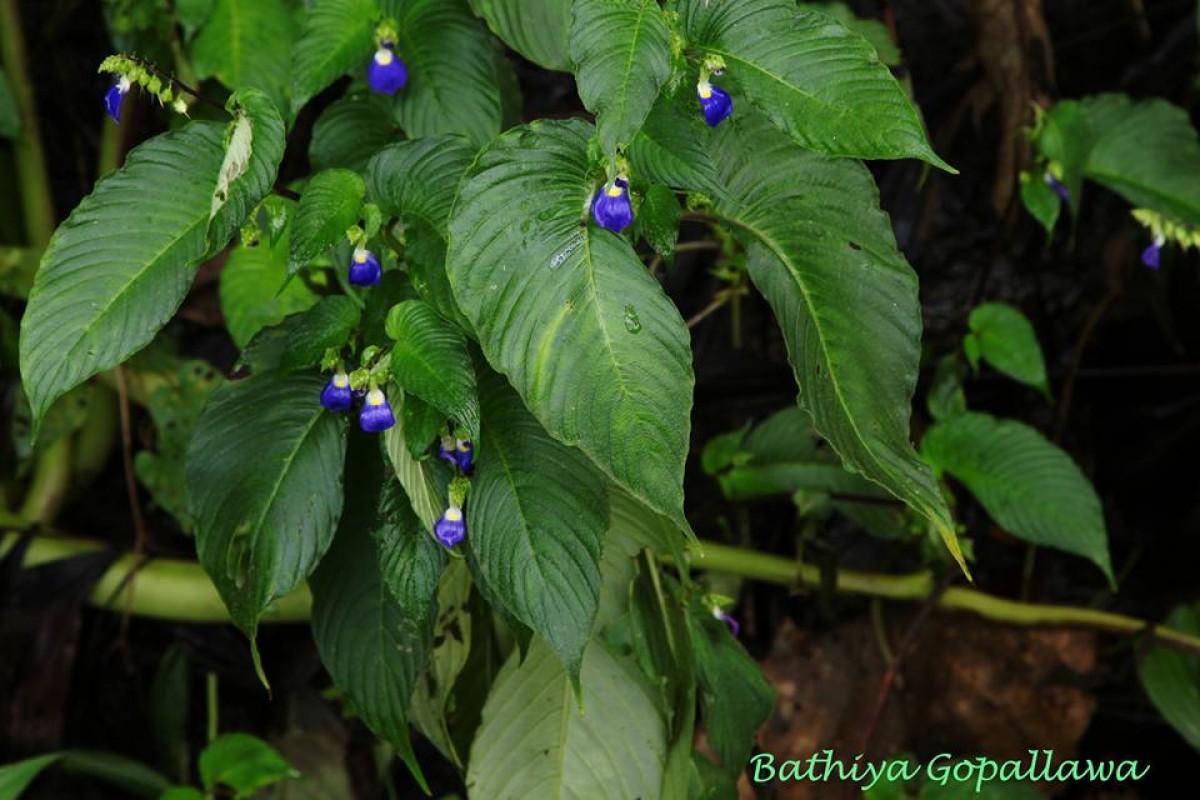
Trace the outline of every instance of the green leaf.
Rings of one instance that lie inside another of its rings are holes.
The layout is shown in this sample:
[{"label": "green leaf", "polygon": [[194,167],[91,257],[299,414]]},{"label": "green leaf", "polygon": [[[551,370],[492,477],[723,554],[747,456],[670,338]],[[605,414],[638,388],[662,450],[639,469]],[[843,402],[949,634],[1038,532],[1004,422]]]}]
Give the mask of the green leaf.
[{"label": "green leaf", "polygon": [[568,51],[572,4],[571,0],[470,0],[475,13],[484,19],[489,27],[505,44],[530,61],[546,69],[567,72],[572,68]]},{"label": "green leaf", "polygon": [[392,377],[401,387],[442,411],[444,415],[466,428],[474,440],[479,434],[479,408],[473,368],[465,336],[421,300],[410,300],[395,305],[388,314],[386,326],[388,336],[395,341],[391,358]]},{"label": "green leaf", "polygon": [[1046,370],[1041,349],[1031,322],[1017,309],[1003,303],[987,303],[976,307],[971,313],[969,319],[970,335],[975,338],[980,356],[998,371],[1016,380],[1048,393]]},{"label": "green leaf", "polygon": [[20,797],[27,787],[47,768],[61,759],[62,755],[58,753],[53,753],[23,760],[0,766],[0,800],[15,800]]},{"label": "green leaf", "polygon": [[363,174],[370,158],[398,137],[399,129],[392,117],[391,104],[385,96],[372,92],[351,95],[340,99],[325,109],[315,123],[309,149],[310,161],[314,170],[344,168]]},{"label": "green leaf", "polygon": [[440,482],[435,479],[434,466],[428,460],[420,461],[411,455],[405,442],[406,436],[403,408],[408,400],[403,394],[391,397],[391,403],[398,423],[383,434],[383,446],[397,478],[411,501],[412,508],[425,528],[430,531],[441,516],[446,506],[445,480]]},{"label": "green leaf", "polygon": [[689,44],[705,53],[724,58],[728,70],[718,81],[735,99],[735,118],[747,108],[738,101],[744,96],[801,146],[829,155],[869,159],[916,158],[953,172],[929,147],[919,114],[869,42],[822,14],[798,11],[793,0],[755,0],[751,2],[709,2],[705,0],[683,0],[680,7]]},{"label": "green leaf", "polygon": [[206,796],[198,789],[188,786],[177,786],[170,789],[159,797],[158,800],[207,800]]},{"label": "green leaf", "polygon": [[20,132],[20,121],[15,96],[8,78],[4,70],[0,67],[0,138],[13,140],[17,138]]},{"label": "green leaf", "polygon": [[746,241],[749,276],[773,308],[782,328],[800,393],[799,404],[811,414],[816,431],[834,447],[845,466],[888,490],[934,524],[953,556],[963,565],[948,508],[927,466],[920,461],[909,440],[911,401],[918,375],[922,323],[916,276],[897,248],[887,216],[878,207],[878,193],[869,172],[860,164],[846,159],[832,159],[800,149],[758,117],[745,115],[723,122],[710,145],[724,189],[716,198],[714,211],[740,228]]},{"label": "green leaf", "polygon": [[298,778],[299,774],[282,756],[261,739],[245,733],[228,733],[219,737],[208,745],[201,753],[198,760],[198,767],[203,785],[211,793],[221,786],[231,788],[238,797],[248,795],[260,789],[290,778]]},{"label": "green leaf", "polygon": [[249,88],[260,89],[278,109],[288,109],[288,91],[291,74],[292,47],[297,33],[293,15],[285,0],[216,0],[215,6],[192,43],[191,53],[196,76],[202,79],[215,77],[231,90]]},{"label": "green leaf", "polygon": [[393,15],[397,22],[398,38],[396,51],[409,69],[409,83],[396,95],[395,116],[401,127],[413,139],[444,134],[462,134],[479,147],[501,131],[501,94],[493,57],[492,42],[486,31],[473,16],[465,0],[407,0]]},{"label": "green leaf", "polygon": [[1029,172],[1022,172],[1020,176],[1021,198],[1024,206],[1044,228],[1049,236],[1052,236],[1061,213],[1063,202],[1048,183],[1043,176],[1033,174]]},{"label": "green leaf", "polygon": [[635,219],[636,231],[668,265],[673,264],[675,249],[678,237],[681,212],[680,204],[673,191],[665,186],[655,184],[649,187]]},{"label": "green leaf", "polygon": [[289,272],[294,272],[310,263],[314,259],[326,253],[328,249],[346,240],[347,230],[359,221],[365,192],[364,180],[353,172],[343,169],[330,169],[315,174],[305,187],[292,221],[289,256]]},{"label": "green leaf", "polygon": [[231,337],[236,345],[244,347],[265,328],[279,323],[286,317],[311,308],[319,299],[303,281],[288,275],[289,236],[286,232],[274,244],[264,237],[255,247],[240,244],[231,251],[221,275],[219,290],[222,311]]},{"label": "green leaf", "polygon": [[211,253],[221,250],[250,215],[259,202],[271,192],[286,143],[284,123],[276,107],[266,95],[255,89],[242,89],[232,94],[225,107],[235,116],[226,131],[226,151],[213,194],[207,236]]},{"label": "green leaf", "polygon": [[596,115],[597,131],[601,144],[610,155],[626,145],[642,125],[671,74],[670,32],[658,0],[576,0],[573,6],[573,19],[570,38],[571,55],[576,67],[578,89],[585,106]]},{"label": "green leaf", "polygon": [[259,618],[272,601],[296,588],[311,573],[329,545],[342,510],[342,470],[346,447],[344,417],[321,409],[318,398],[325,381],[320,375],[258,376],[228,384],[216,392],[199,423],[187,458],[187,482],[192,512],[197,522],[197,549],[200,560],[230,611],[232,620],[253,640]]},{"label": "green leaf", "polygon": [[488,361],[508,378],[525,403],[552,436],[569,445],[577,445],[620,485],[688,531],[682,512],[682,473],[687,450],[693,379],[688,332],[676,308],[622,238],[590,225],[583,215],[599,181],[588,169],[587,143],[592,127],[580,121],[537,123],[505,133],[485,149],[469,171],[451,222],[447,267],[456,300],[476,332]]},{"label": "green leaf", "polygon": [[[1138,665],[1138,672],[1141,684],[1155,706],[1176,731],[1194,748],[1200,750],[1200,657],[1157,643],[1145,653]],[[1164,623],[1165,628],[1200,637],[1200,614],[1195,607],[1181,606],[1173,610]]]},{"label": "green leaf", "polygon": [[374,26],[379,17],[379,8],[376,0],[315,0],[309,8],[302,35],[296,45],[293,56],[291,111],[293,117],[314,96],[350,70],[365,70],[372,53]]},{"label": "green leaf", "polygon": [[939,470],[947,472],[965,485],[999,526],[1018,538],[1085,557],[1097,564],[1112,583],[1113,577],[1102,507],[1093,486],[1067,454],[1028,425],[1010,420],[1002,420],[980,413],[967,413],[938,422],[927,431],[922,442],[922,455]]},{"label": "green leaf", "polygon": [[209,219],[211,197],[223,156],[221,125],[201,121],[150,140],[130,153],[123,168],[103,178],[55,233],[42,259],[22,322],[20,343],[22,379],[37,425],[54,400],[92,375],[115,366],[149,343],[181,303],[206,252],[205,234]]},{"label": "green leaf", "polygon": [[747,763],[757,730],[769,717],[774,707],[774,691],[764,676],[760,667],[733,637],[725,623],[717,619],[696,599],[688,607],[687,627],[694,654],[703,721],[709,743],[728,771],[740,772]]},{"label": "green leaf", "polygon": [[259,331],[245,347],[241,360],[253,373],[259,373],[280,370],[288,371],[318,366],[328,348],[340,348],[346,343],[359,323],[361,314],[357,305],[351,298],[344,295],[335,295],[321,299],[308,310],[286,317],[280,324]]},{"label": "green leaf", "polygon": [[694,100],[689,92],[680,90],[674,93],[666,92],[662,94],[628,149],[627,153],[635,180],[713,193],[719,190],[718,180],[707,146],[706,138],[696,127],[701,124],[692,105]]},{"label": "green leaf", "polygon": [[408,711],[413,691],[431,648],[437,586],[446,554],[422,528],[395,480],[386,480],[382,493],[377,489],[379,457],[363,459],[347,482],[352,491],[347,512],[334,543],[311,582],[314,594],[313,629],[321,659],[338,687],[349,695],[358,713],[371,730],[395,747],[423,786],[424,782],[411,748],[408,727]]},{"label": "green leaf", "polygon": [[587,798],[591,800],[623,800],[658,797],[666,756],[666,728],[651,688],[633,661],[612,655],[597,641],[586,649],[582,672],[582,703],[587,712],[581,715],[565,671],[548,647],[536,639],[523,660],[514,652],[493,685],[471,752],[466,784],[469,795],[494,800],[516,800],[526,798]]},{"label": "green leaf", "polygon": [[483,427],[471,490],[466,507],[470,548],[481,583],[513,616],[546,639],[573,678],[577,677],[596,611],[600,588],[600,559],[608,513],[603,477],[582,453],[551,439],[500,376],[491,373],[481,376]]},{"label": "green leaf", "polygon": [[878,54],[881,61],[890,67],[897,67],[903,64],[902,55],[886,24],[879,19],[858,17],[846,3],[837,1],[824,3],[801,2],[797,4],[802,11],[822,14],[840,23],[850,31],[862,37],[869,42]]}]

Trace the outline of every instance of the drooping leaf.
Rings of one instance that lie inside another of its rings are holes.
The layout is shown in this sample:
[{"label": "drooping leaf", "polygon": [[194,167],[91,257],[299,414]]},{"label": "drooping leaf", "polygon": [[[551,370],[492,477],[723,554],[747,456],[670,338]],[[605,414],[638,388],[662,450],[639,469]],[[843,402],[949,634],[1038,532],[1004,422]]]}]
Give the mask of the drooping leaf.
[{"label": "drooping leaf", "polygon": [[215,77],[231,90],[250,88],[261,90],[276,108],[286,112],[289,108],[289,92],[292,49],[297,33],[293,15],[285,0],[216,0],[214,7],[192,43],[191,52],[194,70],[199,78]]},{"label": "drooping leaf", "polygon": [[314,170],[344,168],[362,174],[372,156],[398,137],[399,129],[392,116],[391,105],[385,96],[371,92],[350,95],[337,101],[324,110],[314,125],[312,139],[309,146],[309,156]]},{"label": "drooping leaf", "polygon": [[1043,177],[1027,172],[1022,172],[1020,176],[1021,197],[1023,205],[1038,221],[1046,231],[1048,235],[1052,236],[1062,210],[1062,201]]},{"label": "drooping leaf", "polygon": [[658,0],[576,0],[573,6],[573,19],[570,38],[571,57],[575,64],[579,92],[585,106],[596,115],[597,129],[601,144],[610,154],[627,144],[641,126],[658,97],[660,90],[671,74],[670,32]]},{"label": "drooping leaf", "polygon": [[583,454],[551,438],[500,376],[490,373],[480,376],[483,428],[467,508],[468,536],[480,583],[515,617],[545,639],[573,677],[577,676],[596,612],[600,586],[599,565],[608,513],[603,477]]},{"label": "drooping leaf", "polygon": [[291,109],[293,117],[314,96],[350,70],[365,69],[373,51],[373,27],[381,14],[377,0],[316,0],[309,7],[303,32],[295,47],[292,78]]},{"label": "drooping leaf", "polygon": [[582,121],[537,123],[505,133],[486,148],[469,170],[451,221],[447,268],[458,305],[472,324],[488,361],[507,376],[528,407],[552,436],[587,453],[606,473],[634,495],[687,529],[682,513],[682,470],[687,448],[693,378],[688,333],[678,311],[623,239],[591,225],[583,213],[600,180],[589,171],[586,144],[592,129]]},{"label": "drooping leaf", "polygon": [[[1138,672],[1141,684],[1155,706],[1176,731],[1193,747],[1200,751],[1200,660],[1193,654],[1187,654],[1157,643],[1145,653],[1138,665]],[[1194,636],[1200,636],[1200,615],[1195,607],[1181,606],[1172,611],[1164,623],[1165,628]]]},{"label": "drooping leaf", "polygon": [[675,247],[678,239],[681,210],[680,204],[673,191],[664,186],[655,184],[649,187],[635,221],[636,229],[638,233],[668,265],[673,264]]},{"label": "drooping leaf", "polygon": [[929,146],[919,114],[869,43],[823,14],[799,11],[792,0],[755,0],[751,2],[710,2],[706,0],[683,0],[680,7],[687,39],[699,51],[724,58],[728,71],[717,80],[734,96],[736,118],[746,106],[737,104],[743,98],[758,107],[771,121],[803,147],[830,155],[870,159],[916,158],[949,170]]},{"label": "drooping leaf", "polygon": [[566,672],[547,645],[536,639],[523,661],[514,652],[495,681],[483,711],[483,719],[472,748],[466,783],[469,795],[497,800],[522,800],[533,797],[614,800],[658,797],[666,756],[666,727],[652,690],[636,665],[629,659],[611,655],[600,642],[593,642],[585,652],[582,673],[582,702],[587,714],[581,714]]},{"label": "drooping leaf", "polygon": [[260,616],[273,600],[290,592],[308,577],[329,545],[342,510],[342,471],[345,452],[345,417],[322,409],[318,400],[325,381],[319,374],[259,375],[226,385],[216,392],[198,425],[187,459],[187,480],[192,512],[197,522],[197,549],[200,561],[218,589],[234,621],[252,640]]},{"label": "drooping leaf", "polygon": [[434,406],[461,425],[476,439],[479,434],[479,411],[474,372],[465,336],[421,300],[409,300],[393,306],[387,317],[387,333],[395,342],[391,352],[391,367],[393,378],[402,388]]},{"label": "drooping leaf", "polygon": [[418,397],[410,394],[405,396],[403,409],[405,438],[405,444],[410,455],[415,459],[419,459],[427,455],[436,439],[447,431],[447,419],[444,414]]},{"label": "drooping leaf", "polygon": [[811,414],[816,431],[833,445],[845,466],[887,489],[935,525],[954,557],[963,564],[948,509],[933,476],[917,456],[908,436],[911,400],[917,379],[922,325],[916,276],[897,248],[887,215],[878,209],[878,195],[869,171],[854,161],[825,157],[800,149],[759,117],[744,115],[724,122],[710,145],[723,188],[716,197],[715,212],[740,228],[748,244],[747,263],[751,279],[769,302],[782,328],[800,393],[799,403]]},{"label": "drooping leaf", "polygon": [[761,668],[733,637],[725,623],[717,619],[696,599],[688,607],[687,627],[695,659],[704,726],[708,740],[727,771],[740,771],[748,760],[757,729],[766,721],[774,707],[774,691],[764,676]]},{"label": "drooping leaf", "polygon": [[313,630],[321,658],[337,686],[351,697],[361,718],[375,733],[395,747],[418,779],[424,783],[410,745],[407,714],[418,676],[424,667],[431,647],[437,585],[445,558],[444,552],[421,527],[399,485],[382,472],[381,458],[350,450],[356,457],[347,484],[350,489],[347,513],[331,548],[311,581],[314,593]]},{"label": "drooping leaf", "polygon": [[230,334],[235,344],[243,348],[263,329],[279,323],[286,317],[311,308],[319,299],[304,282],[288,275],[289,236],[286,232],[273,244],[265,236],[255,247],[241,243],[231,251],[221,276],[219,290],[222,310]]},{"label": "drooping leaf", "polygon": [[102,179],[57,231],[44,254],[23,319],[20,340],[22,381],[30,400],[36,425],[56,398],[96,373],[115,366],[146,345],[177,310],[207,249],[205,241],[213,189],[223,156],[221,124],[200,121],[149,141],[130,153],[123,168]]},{"label": "drooping leaf", "polygon": [[7,764],[0,765],[0,797],[4,800],[17,800],[31,783],[46,769],[61,759],[62,755],[58,753],[52,753]]},{"label": "drooping leaf", "polygon": [[301,775],[272,747],[257,737],[243,733],[226,733],[210,743],[201,753],[198,760],[198,768],[204,787],[213,793],[220,786],[227,787],[235,792],[238,797],[248,796],[260,789],[290,778],[297,778]]},{"label": "drooping leaf", "polygon": [[490,29],[508,46],[535,64],[550,70],[568,71],[572,68],[569,53],[569,34],[572,4],[571,0],[471,0],[472,10],[486,21]]},{"label": "drooping leaf", "polygon": [[976,366],[980,358],[1002,373],[1016,380],[1043,391],[1048,391],[1046,370],[1040,346],[1031,322],[1017,308],[1001,303],[987,303],[976,307],[970,314],[969,321],[970,333],[964,345],[968,356]]},{"label": "drooping leaf", "polygon": [[401,392],[390,399],[398,423],[383,434],[382,445],[396,476],[410,500],[412,508],[425,528],[430,532],[446,507],[446,496],[445,489],[448,479],[438,480],[434,465],[428,460],[418,460],[411,455],[405,441],[406,437],[404,422],[403,406],[407,399]]},{"label": "drooping leaf", "polygon": [[284,123],[273,101],[255,88],[236,90],[225,107],[235,116],[226,131],[226,151],[213,193],[207,235],[211,253],[223,248],[261,200],[269,194],[274,184],[286,143]]},{"label": "drooping leaf", "polygon": [[365,192],[364,182],[356,173],[343,169],[331,169],[315,174],[305,187],[292,220],[289,253],[289,272],[295,272],[346,239],[347,230],[359,221]]},{"label": "drooping leaf", "polygon": [[1113,578],[1105,524],[1099,499],[1092,485],[1069,456],[1030,426],[1011,420],[1000,420],[982,413],[966,413],[940,421],[926,432],[921,451],[929,462],[963,483],[1004,530],[1024,540],[1079,555],[1094,562],[1112,582]]},{"label": "drooping leaf", "polygon": [[465,0],[408,0],[400,5],[394,0],[385,1],[396,21],[399,36],[396,51],[409,69],[409,82],[396,96],[394,115],[410,139],[447,134],[462,134],[479,147],[501,131],[501,98],[490,37],[471,12]]},{"label": "drooping leaf", "polygon": [[352,299],[344,295],[335,295],[323,298],[306,311],[288,316],[278,325],[261,330],[252,338],[243,351],[241,362],[257,373],[279,370],[289,371],[317,366],[328,348],[340,347],[346,342],[360,321],[360,310]]}]

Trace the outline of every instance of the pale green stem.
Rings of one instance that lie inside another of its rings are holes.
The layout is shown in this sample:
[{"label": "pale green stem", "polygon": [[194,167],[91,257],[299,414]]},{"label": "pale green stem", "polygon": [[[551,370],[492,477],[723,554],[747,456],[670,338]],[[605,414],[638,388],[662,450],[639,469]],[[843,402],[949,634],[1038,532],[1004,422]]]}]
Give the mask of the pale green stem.
[{"label": "pale green stem", "polygon": [[73,448],[73,436],[69,434],[60,437],[58,441],[40,451],[34,463],[33,476],[18,516],[28,523],[39,523],[45,525],[52,523],[70,487],[71,481]]}]

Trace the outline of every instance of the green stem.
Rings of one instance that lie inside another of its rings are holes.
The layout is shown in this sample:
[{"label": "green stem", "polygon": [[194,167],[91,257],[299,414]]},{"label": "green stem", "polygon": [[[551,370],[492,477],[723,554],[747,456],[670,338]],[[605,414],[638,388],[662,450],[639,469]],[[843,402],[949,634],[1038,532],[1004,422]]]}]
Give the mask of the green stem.
[{"label": "green stem", "polygon": [[45,525],[52,523],[70,487],[74,446],[72,434],[62,435],[56,442],[41,451],[35,461],[33,477],[19,513],[20,517],[27,523],[39,523]]},{"label": "green stem", "polygon": [[73,465],[73,470],[77,481],[85,484],[90,483],[102,472],[108,461],[116,442],[118,413],[116,394],[106,385],[99,383],[93,385],[86,419],[76,438]]},{"label": "green stem", "polygon": [[39,126],[17,0],[0,0],[0,59],[12,85],[20,121],[20,132],[15,144],[15,163],[28,243],[33,247],[42,248],[48,243],[55,228],[55,215],[45,159],[39,130]]},{"label": "green stem", "polygon": [[[92,590],[89,601],[94,605],[134,615],[179,622],[226,623],[230,616],[212,583],[197,562],[158,558],[138,566],[131,553],[117,559]],[[1087,628],[1127,635],[1145,635],[1165,645],[1200,654],[1200,638],[1134,618],[1085,608],[1026,603],[995,597],[973,589],[951,587],[945,590],[936,604],[940,609],[969,612],[1008,625]],[[693,567],[790,587],[819,584],[821,574],[817,566],[712,542],[701,541],[692,545]],[[837,591],[902,601],[924,601],[937,587],[932,572],[891,575],[842,570],[837,573]],[[105,548],[102,543],[85,539],[42,535],[32,537],[23,564],[28,568]],[[306,585],[277,600],[264,614],[263,623],[301,622],[310,619],[312,597]],[[20,533],[8,533],[0,537],[0,558],[17,543]],[[129,603],[116,603],[118,591],[127,580],[133,595]]]},{"label": "green stem", "polygon": [[207,739],[210,744],[218,738],[219,734],[219,686],[217,673],[210,671],[206,673],[207,734]]}]

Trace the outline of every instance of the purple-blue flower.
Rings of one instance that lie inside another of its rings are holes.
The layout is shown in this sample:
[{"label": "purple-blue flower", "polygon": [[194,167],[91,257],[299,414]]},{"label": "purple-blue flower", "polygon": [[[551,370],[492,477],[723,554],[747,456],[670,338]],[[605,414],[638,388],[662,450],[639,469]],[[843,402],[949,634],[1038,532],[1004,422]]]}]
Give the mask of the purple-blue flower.
[{"label": "purple-blue flower", "polygon": [[735,618],[718,607],[714,607],[712,611],[714,617],[723,622],[729,627],[731,633],[735,638],[739,636],[740,632],[740,625]]},{"label": "purple-blue flower", "polygon": [[104,101],[106,111],[113,120],[119,124],[121,113],[121,105],[124,97],[129,91],[131,87],[131,81],[126,77],[122,76],[115,81],[105,94]]},{"label": "purple-blue flower", "polygon": [[394,426],[395,420],[393,412],[384,394],[380,389],[374,388],[367,393],[359,418],[360,426],[363,431],[369,433],[379,433]]},{"label": "purple-blue flower", "polygon": [[458,507],[451,505],[446,510],[442,516],[434,525],[434,535],[442,545],[448,549],[452,548],[464,539],[466,535],[466,526],[462,511]]},{"label": "purple-blue flower", "polygon": [[382,270],[378,258],[370,251],[362,247],[356,247],[352,256],[349,269],[349,283],[358,286],[374,286],[380,283]]},{"label": "purple-blue flower", "polygon": [[392,96],[407,83],[407,70],[403,62],[394,52],[394,44],[390,42],[383,42],[380,48],[375,52],[368,70],[368,82],[371,88],[375,92]]},{"label": "purple-blue flower", "polygon": [[705,80],[697,83],[697,95],[707,123],[710,127],[714,127],[731,115],[733,110],[733,101],[730,95],[718,86],[712,84]]},{"label": "purple-blue flower", "polygon": [[592,215],[597,224],[613,232],[618,233],[631,224],[635,218],[628,190],[628,181],[622,177],[617,177],[613,182],[598,189],[592,204]]},{"label": "purple-blue flower", "polygon": [[1055,176],[1048,171],[1044,177],[1045,181],[1062,201],[1069,204],[1071,199],[1070,193],[1066,186]]},{"label": "purple-blue flower", "polygon": [[439,458],[466,475],[470,474],[473,467],[473,445],[470,441],[448,437],[444,437],[438,446],[437,454]]},{"label": "purple-blue flower", "polygon": [[1165,243],[1165,237],[1160,235],[1155,238],[1151,245],[1144,250],[1141,259],[1143,264],[1147,267],[1156,270],[1160,269],[1161,261],[1161,251]]},{"label": "purple-blue flower", "polygon": [[352,394],[348,374],[339,371],[332,376],[322,391],[320,399],[321,404],[324,408],[335,411],[345,411],[350,409],[352,404]]}]

